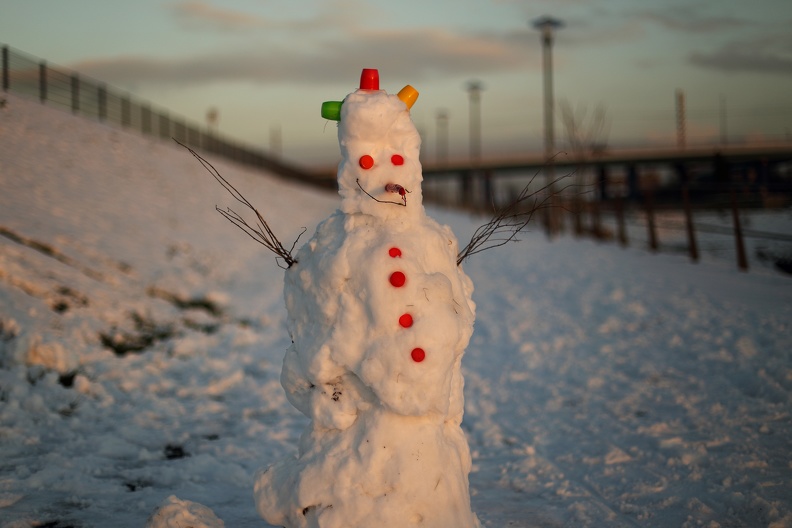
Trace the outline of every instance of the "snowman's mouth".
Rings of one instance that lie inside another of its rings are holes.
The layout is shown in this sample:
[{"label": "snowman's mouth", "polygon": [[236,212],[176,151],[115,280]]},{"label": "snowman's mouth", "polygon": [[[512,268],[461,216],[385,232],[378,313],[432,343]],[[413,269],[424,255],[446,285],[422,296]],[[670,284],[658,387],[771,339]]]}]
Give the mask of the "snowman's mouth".
[{"label": "snowman's mouth", "polygon": [[407,206],[407,194],[411,192],[399,184],[391,183],[386,184],[384,191],[397,194],[401,197],[401,201],[382,200],[377,198],[364,189],[361,184],[359,179],[356,179],[356,182],[361,191],[375,201],[379,203],[392,204],[400,206]]}]

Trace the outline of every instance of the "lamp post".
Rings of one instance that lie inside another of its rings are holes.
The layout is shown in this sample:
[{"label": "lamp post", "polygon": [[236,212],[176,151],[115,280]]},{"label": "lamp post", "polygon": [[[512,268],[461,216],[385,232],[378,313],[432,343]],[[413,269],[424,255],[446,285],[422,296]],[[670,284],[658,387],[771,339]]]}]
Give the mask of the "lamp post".
[{"label": "lamp post", "polygon": [[563,27],[563,23],[561,21],[548,16],[537,19],[533,22],[533,27],[540,30],[543,53],[544,104],[544,125],[546,161],[549,161],[553,156],[555,136],[554,135],[554,108],[552,54],[553,34],[556,29]]},{"label": "lamp post", "polygon": [[676,92],[676,110],[677,132],[677,147],[683,150],[686,146],[686,122],[685,99],[685,95],[683,90],[679,89]]},{"label": "lamp post", "polygon": [[472,187],[473,183],[474,172],[479,168],[481,160],[481,117],[480,96],[483,89],[483,85],[480,81],[472,80],[467,83],[466,88],[469,95],[469,119],[470,123],[469,138],[469,155],[471,167],[471,171],[463,175],[462,184],[462,200],[464,205],[468,206],[473,204],[473,191]]},{"label": "lamp post", "polygon": [[[543,54],[544,106],[544,128],[545,160],[548,182],[548,192],[550,193],[551,205],[555,203],[554,176],[554,168],[552,163],[555,149],[553,80],[552,55],[553,34],[556,29],[563,27],[563,23],[559,20],[549,16],[545,16],[533,21],[533,27],[541,31],[541,38]],[[551,236],[556,232],[556,220],[555,207],[550,208],[547,225],[548,231]]]},{"label": "lamp post", "polygon": [[436,113],[437,124],[436,135],[437,133],[436,158],[438,165],[446,165],[448,162],[448,114],[445,109],[441,109]]},{"label": "lamp post", "polygon": [[469,153],[471,165],[475,168],[479,166],[481,159],[481,118],[480,95],[484,85],[479,81],[473,80],[467,83],[467,89],[469,96],[470,129],[469,138],[470,142]]}]

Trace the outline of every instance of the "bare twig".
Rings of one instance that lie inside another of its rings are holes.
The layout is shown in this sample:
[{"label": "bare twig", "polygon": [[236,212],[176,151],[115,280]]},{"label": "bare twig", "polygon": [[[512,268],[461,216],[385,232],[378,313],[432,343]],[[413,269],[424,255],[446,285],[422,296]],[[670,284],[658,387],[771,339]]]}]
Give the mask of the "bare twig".
[{"label": "bare twig", "polygon": [[[261,244],[276,255],[276,260],[281,268],[287,269],[297,262],[293,255],[294,249],[299,239],[307,229],[305,227],[289,249],[286,249],[281,243],[257,209],[230,183],[220,174],[214,166],[199,155],[191,148],[175,139],[173,140],[180,145],[188,150],[203,166],[235,199],[253,212],[257,219],[257,225],[253,226],[249,225],[243,217],[230,208],[222,209],[216,205],[216,210],[228,220],[257,242]],[[285,262],[285,266],[280,263]]]},{"label": "bare twig", "polygon": [[460,250],[457,257],[457,266],[469,257],[486,250],[502,246],[510,242],[519,241],[518,234],[526,228],[536,212],[551,207],[553,197],[576,185],[570,184],[556,190],[554,185],[570,175],[565,175],[557,178],[534,191],[528,191],[538,174],[533,175],[528,183],[513,200],[499,209],[493,206],[494,214],[488,222],[477,228],[467,245]]},{"label": "bare twig", "polygon": [[[402,198],[402,202],[389,201],[376,198],[363,188],[361,184],[359,179],[356,179],[356,182],[361,191],[378,203],[391,204],[402,206],[406,206],[406,195],[401,192],[403,190],[405,194],[410,192],[400,186],[397,186],[402,190],[398,191]],[[389,188],[388,191],[393,192]]]}]

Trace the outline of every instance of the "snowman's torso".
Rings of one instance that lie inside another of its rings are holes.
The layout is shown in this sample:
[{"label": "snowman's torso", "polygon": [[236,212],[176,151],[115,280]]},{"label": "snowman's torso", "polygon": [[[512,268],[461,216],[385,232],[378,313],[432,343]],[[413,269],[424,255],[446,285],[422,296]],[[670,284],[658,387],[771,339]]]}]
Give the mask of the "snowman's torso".
[{"label": "snowman's torso", "polygon": [[289,329],[295,345],[289,350],[283,382],[292,403],[317,422],[317,427],[344,428],[354,421],[356,413],[378,404],[393,413],[414,416],[431,414],[442,420],[461,421],[462,397],[458,363],[472,332],[474,306],[471,297],[472,283],[456,265],[457,243],[449,229],[424,216],[423,222],[403,225],[363,214],[350,215],[338,213],[322,223],[313,239],[297,253],[298,263],[287,272],[285,295],[289,318]]}]

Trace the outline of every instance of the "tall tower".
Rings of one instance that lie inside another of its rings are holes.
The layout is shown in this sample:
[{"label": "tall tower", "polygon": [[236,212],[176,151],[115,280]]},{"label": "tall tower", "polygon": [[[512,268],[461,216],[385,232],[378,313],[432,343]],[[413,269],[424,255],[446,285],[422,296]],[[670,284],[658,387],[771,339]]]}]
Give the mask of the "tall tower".
[{"label": "tall tower", "polygon": [[448,114],[446,110],[442,109],[436,113],[437,124],[436,129],[436,163],[439,165],[443,165],[448,163],[448,143],[449,139],[448,134]]},{"label": "tall tower", "polygon": [[471,164],[474,168],[479,166],[481,161],[481,106],[480,108],[481,92],[483,89],[483,85],[480,81],[472,80],[467,83],[467,90],[469,95],[470,115],[470,131],[469,135],[470,141],[469,155]]},{"label": "tall tower", "polygon": [[552,55],[553,34],[556,29],[563,27],[562,22],[549,16],[544,16],[534,21],[532,26],[541,32],[541,38],[543,54],[544,102],[545,173],[547,181],[547,190],[550,196],[551,207],[547,212],[547,234],[552,238],[561,228],[561,219],[557,212],[555,190],[554,186],[555,172],[553,161],[555,154],[554,111],[553,78]]},{"label": "tall tower", "polygon": [[549,16],[545,16],[533,21],[533,27],[537,29],[541,32],[541,38],[543,53],[544,104],[544,121],[545,153],[546,161],[552,159],[555,150],[554,119],[553,71],[552,62],[552,50],[554,31],[559,28],[563,27],[563,23],[559,20]]}]

